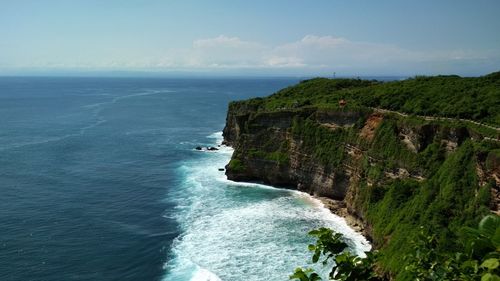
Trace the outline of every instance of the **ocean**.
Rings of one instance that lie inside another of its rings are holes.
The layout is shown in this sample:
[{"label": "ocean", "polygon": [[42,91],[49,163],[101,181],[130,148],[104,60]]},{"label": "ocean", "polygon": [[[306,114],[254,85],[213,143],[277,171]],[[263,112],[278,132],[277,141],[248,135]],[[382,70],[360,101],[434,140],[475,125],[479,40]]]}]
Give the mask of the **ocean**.
[{"label": "ocean", "polygon": [[0,281],[122,280],[199,281],[287,280],[296,266],[311,266],[307,244],[313,242],[306,232],[321,226],[331,227],[345,234],[353,251],[360,254],[370,248],[367,240],[347,227],[343,220],[327,211],[319,201],[303,193],[251,183],[236,183],[227,180],[220,168],[224,168],[231,156],[232,148],[222,146],[216,151],[196,151],[195,146],[218,146],[221,142],[227,107],[229,101],[269,95],[279,89],[299,82],[297,78],[164,79],[160,78],[100,78],[4,77],[0,80]]}]

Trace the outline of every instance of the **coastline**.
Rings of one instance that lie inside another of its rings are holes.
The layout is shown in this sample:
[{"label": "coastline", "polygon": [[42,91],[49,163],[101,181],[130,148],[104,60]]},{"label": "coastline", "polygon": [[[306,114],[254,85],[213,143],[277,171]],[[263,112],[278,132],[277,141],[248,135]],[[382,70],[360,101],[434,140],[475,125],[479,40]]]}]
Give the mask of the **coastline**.
[{"label": "coastline", "polygon": [[336,200],[330,198],[318,196],[294,189],[281,187],[277,187],[257,182],[236,181],[230,180],[226,178],[224,181],[230,184],[241,186],[249,186],[270,189],[286,190],[291,192],[295,192],[300,195],[305,197],[306,195],[308,200],[313,201],[312,205],[313,204],[319,205],[320,208],[324,209],[325,213],[337,217],[343,221],[347,227],[351,229],[355,233],[363,237],[366,242],[370,247],[370,251],[373,249],[372,238],[369,234],[367,229],[364,225],[362,221],[354,216],[348,213],[345,202]]},{"label": "coastline", "polygon": [[[354,216],[348,212],[347,207],[345,202],[322,196],[319,196],[305,192],[295,189],[282,187],[278,187],[257,182],[235,181],[227,179],[225,175],[226,181],[237,184],[242,185],[248,184],[251,185],[258,185],[264,188],[268,188],[285,189],[303,194],[308,196],[312,199],[317,200],[321,204],[323,208],[327,210],[329,213],[339,217],[344,220],[348,227],[349,227],[355,232],[363,236],[369,243],[372,248],[372,237],[369,235],[368,230],[365,226],[362,220]],[[226,143],[223,138],[221,142],[219,138],[217,143],[222,147],[230,148],[230,152],[232,155],[234,148]],[[218,133],[213,134],[216,136]]]},{"label": "coastline", "polygon": [[[404,258],[414,253],[413,240],[419,237],[422,226],[426,235],[434,235],[439,238],[436,242],[445,254],[453,254],[457,248],[462,249],[467,241],[461,237],[462,228],[475,225],[486,215],[492,212],[498,213],[499,168],[500,158],[498,143],[492,140],[498,136],[494,128],[477,125],[496,116],[488,113],[480,118],[472,117],[475,123],[464,121],[466,108],[462,104],[454,106],[448,115],[445,109],[446,103],[440,103],[436,111],[440,117],[427,117],[417,111],[423,108],[407,108],[402,105],[406,99],[417,102],[421,100],[421,91],[430,98],[435,96],[436,100],[444,101],[453,96],[451,89],[484,93],[484,98],[476,96],[478,105],[490,104],[488,90],[500,81],[497,73],[475,78],[463,78],[452,76],[441,76],[411,79],[379,86],[363,80],[312,79],[284,89],[268,97],[236,101],[229,104],[223,135],[225,143],[236,149],[225,170],[229,179],[239,181],[261,182],[285,189],[302,191],[321,201],[325,211],[342,218],[345,224],[371,241],[384,257],[378,260],[385,277],[404,276],[408,265]],[[350,96],[352,106],[345,107],[346,96]],[[377,93],[377,98],[369,97],[372,90]],[[417,87],[418,91],[406,91]],[[382,111],[379,107],[391,107]]]},{"label": "coastline", "polygon": [[332,199],[327,197],[323,197],[312,195],[315,198],[321,201],[325,208],[329,210],[333,214],[338,216],[342,218],[346,221],[347,225],[357,232],[363,235],[368,241],[372,242],[372,238],[369,234],[367,229],[362,221],[358,218],[349,213],[347,209],[346,203],[342,201]]},{"label": "coastline", "polygon": [[[219,168],[228,163],[234,151],[232,147],[223,145],[218,146],[222,141],[222,132],[216,132],[207,136],[209,145],[218,150],[202,150],[190,149],[199,156],[194,157],[179,167],[179,176],[183,179],[182,192],[173,194],[180,207],[177,218],[181,224],[182,233],[172,246],[172,258],[165,264],[166,272],[162,280],[216,280],[258,280],[262,262],[269,263],[264,269],[272,280],[281,280],[292,272],[295,267],[305,265],[310,258],[310,252],[306,249],[313,239],[306,233],[320,227],[330,228],[344,235],[352,252],[361,257],[372,248],[370,241],[359,232],[352,228],[344,218],[333,213],[320,199],[305,192],[288,188],[282,188],[254,182],[232,181]],[[278,259],[279,263],[272,263]]]}]

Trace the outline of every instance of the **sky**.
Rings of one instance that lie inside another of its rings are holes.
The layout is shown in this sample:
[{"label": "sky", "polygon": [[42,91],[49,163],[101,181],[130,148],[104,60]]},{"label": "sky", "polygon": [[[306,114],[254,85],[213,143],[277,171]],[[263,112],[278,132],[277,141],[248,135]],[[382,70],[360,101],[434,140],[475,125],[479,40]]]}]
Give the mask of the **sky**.
[{"label": "sky", "polygon": [[318,0],[314,1],[298,0],[207,0],[203,1],[187,0],[137,1],[129,0],[0,0],[0,75],[28,75],[118,73],[162,75],[202,75],[313,76],[317,75],[358,76],[457,74],[467,76],[477,76],[500,70],[500,0],[494,0]]}]

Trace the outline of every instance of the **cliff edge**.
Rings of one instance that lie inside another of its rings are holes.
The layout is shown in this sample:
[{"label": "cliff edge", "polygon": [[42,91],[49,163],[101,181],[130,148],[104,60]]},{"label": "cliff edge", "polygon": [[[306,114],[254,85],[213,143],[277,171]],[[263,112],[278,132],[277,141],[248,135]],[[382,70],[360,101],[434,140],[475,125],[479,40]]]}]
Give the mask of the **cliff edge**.
[{"label": "cliff edge", "polygon": [[[487,112],[476,115],[473,123],[448,117],[419,116],[419,110],[407,105],[408,112],[396,113],[397,106],[382,110],[388,99],[404,100],[404,104],[411,103],[411,94],[394,90],[415,84],[423,94],[436,91],[435,87],[443,87],[443,81],[455,85],[459,82],[466,88],[471,80],[464,82],[453,76],[417,81],[410,80],[399,82],[384,83],[373,81],[342,79],[312,79],[283,90],[269,97],[230,103],[228,111],[226,125],[223,132],[224,142],[235,149],[232,159],[226,167],[227,178],[238,181],[257,181],[281,187],[300,190],[316,196],[331,199],[330,207],[338,214],[351,217],[383,254],[381,268],[393,277],[403,270],[402,259],[409,250],[411,241],[421,226],[430,232],[437,233],[443,251],[451,251],[456,247],[454,240],[460,227],[477,224],[478,218],[489,212],[500,212],[500,143],[495,121],[497,117]],[[477,79],[490,79],[477,91],[499,103],[498,80],[485,76]],[[382,90],[393,90],[391,95],[379,94]],[[458,108],[446,108],[445,112],[462,111]],[[443,94],[433,100],[451,98]],[[378,94],[378,101],[372,101],[370,96]]]}]

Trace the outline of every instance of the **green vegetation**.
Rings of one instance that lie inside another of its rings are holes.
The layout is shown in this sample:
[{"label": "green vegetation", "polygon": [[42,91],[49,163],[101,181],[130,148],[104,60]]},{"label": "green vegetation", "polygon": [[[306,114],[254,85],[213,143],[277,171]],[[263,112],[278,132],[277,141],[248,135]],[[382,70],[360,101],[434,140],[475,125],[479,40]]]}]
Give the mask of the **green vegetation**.
[{"label": "green vegetation", "polygon": [[370,81],[355,79],[333,79],[319,78],[303,81],[297,85],[286,88],[267,98],[258,98],[245,101],[245,108],[253,108],[259,111],[272,111],[286,109],[295,109],[309,107],[335,109],[340,107],[339,100],[344,99],[347,103],[344,110],[357,110],[361,108],[372,107],[402,112],[413,115],[436,116],[469,119],[500,127],[500,71],[482,77],[472,78],[462,78],[458,76],[445,76],[425,77],[421,76],[401,81],[388,82]]},{"label": "green vegetation", "polygon": [[[492,189],[498,189],[497,183],[487,174],[500,167],[500,148],[497,130],[458,119],[427,119],[416,115],[431,115],[474,120],[496,126],[500,123],[500,72],[477,78],[461,78],[457,76],[420,77],[402,81],[386,83],[353,79],[312,79],[280,91],[270,97],[232,103],[230,107],[242,131],[239,153],[235,153],[228,167],[244,173],[245,166],[255,159],[272,161],[281,166],[290,165],[290,152],[305,159],[304,165],[322,165],[325,173],[342,182],[349,175],[350,188],[345,200],[349,210],[370,226],[369,233],[379,254],[363,259],[328,247],[337,247],[338,237],[327,243],[325,239],[331,234],[326,230],[310,233],[323,242],[310,248],[315,251],[314,261],[318,262],[318,253],[334,253],[326,258],[326,262],[337,261],[331,277],[341,280],[368,280],[382,276],[362,275],[371,272],[371,259],[376,259],[376,269],[395,280],[474,280],[499,273],[494,261],[487,261],[477,256],[479,250],[469,245],[471,238],[463,234],[465,229],[476,226],[482,217],[490,212]],[[319,280],[313,271],[300,269],[292,275],[299,280]],[[373,107],[411,114],[407,116],[396,113],[373,114]],[[366,279],[348,279],[353,270],[359,270],[358,275]],[[469,279],[456,274],[467,274],[476,277]],[[346,105],[338,104],[341,99],[347,101]]]},{"label": "green vegetation", "polygon": [[236,172],[240,172],[245,171],[245,167],[242,161],[236,158],[232,158],[228,165],[228,166],[232,171]]},{"label": "green vegetation", "polygon": [[434,144],[421,153],[422,157],[418,158],[427,168],[428,179],[421,182],[411,179],[396,180],[386,184],[377,182],[374,178],[371,187],[365,183],[361,184],[357,200],[363,211],[369,224],[373,226],[374,243],[381,246],[380,267],[399,276],[403,280],[408,280],[404,277],[406,262],[400,258],[411,253],[410,241],[418,235],[417,229],[421,225],[425,226],[423,230],[427,233],[433,233],[436,239],[435,250],[439,253],[452,255],[459,247],[459,229],[464,226],[470,226],[476,224],[479,217],[488,213],[490,185],[478,186],[475,165],[475,156],[478,150],[471,142],[467,141],[452,154],[443,161],[442,151]]},{"label": "green vegetation", "polygon": [[[339,233],[335,233],[330,229],[322,228],[309,232],[309,235],[316,237],[316,244],[309,245],[308,249],[313,252],[312,262],[316,263],[323,257],[321,263],[325,266],[333,263],[332,267],[328,275],[330,280],[349,281],[354,281],[359,280],[372,281],[383,280],[375,273],[374,266],[374,261],[377,254],[367,252],[365,259],[354,255],[347,251],[348,245],[343,240],[343,236]],[[315,281],[323,279],[313,269],[309,269],[296,268],[294,274],[290,275],[290,279],[297,279],[301,281]]]},{"label": "green vegetation", "polygon": [[[373,226],[373,236],[375,244],[380,246],[381,257],[379,266],[384,270],[396,274],[403,274],[407,263],[401,258],[413,252],[410,241],[418,236],[419,225],[425,225],[425,231],[436,234],[436,250],[440,253],[452,254],[457,248],[458,234],[461,227],[475,225],[480,217],[488,213],[490,185],[479,186],[476,171],[476,155],[487,152],[490,165],[496,165],[497,161],[495,146],[486,142],[476,143],[467,140],[452,153],[448,153],[440,140],[442,136],[437,137],[426,147],[419,152],[410,151],[398,138],[398,120],[388,119],[382,121],[371,142],[360,139],[357,128],[339,128],[335,130],[328,129],[309,119],[295,118],[291,130],[294,137],[301,140],[308,152],[330,169],[338,169],[346,159],[345,146],[353,143],[372,157],[364,159],[362,169],[365,180],[361,182],[355,200],[368,223]],[[385,174],[399,168],[404,168],[411,174],[420,175],[428,179],[421,181],[413,178],[388,180]]]},{"label": "green vegetation", "polygon": [[278,151],[268,152],[261,150],[253,149],[249,149],[246,156],[250,157],[251,158],[257,158],[276,162],[279,165],[285,165],[289,163],[289,158],[287,153],[279,150]]},{"label": "green vegetation", "polygon": [[266,155],[266,159],[277,162],[277,163],[281,165],[285,164],[288,164],[289,160],[288,154],[283,152],[277,151],[269,153]]},{"label": "green vegetation", "polygon": [[[435,234],[427,235],[423,227],[416,239],[409,242],[413,250],[403,259],[406,263],[404,275],[405,280],[429,281],[433,280],[452,281],[470,281],[474,280],[489,281],[500,281],[500,217],[496,215],[488,215],[483,218],[477,228],[463,227],[460,231],[462,237],[460,248],[452,255],[445,255],[436,250],[438,246],[438,239]],[[329,280],[353,281],[358,280],[387,280],[386,276],[381,275],[377,269],[377,265],[381,260],[381,256],[376,252],[372,253],[368,252],[364,258],[353,255],[349,252],[341,234],[335,233],[329,229],[321,228],[308,233],[317,239],[316,243],[308,246],[309,250],[313,252],[312,262],[317,263],[323,256],[322,265],[331,265],[332,267],[329,273]],[[297,268],[290,278],[295,280],[306,281],[315,281],[323,279],[312,269]]]},{"label": "green vegetation", "polygon": [[291,131],[294,137],[302,139],[304,146],[311,151],[305,151],[315,156],[321,163],[329,168],[334,168],[339,166],[342,162],[344,158],[344,144],[352,134],[354,131],[351,129],[346,129],[340,128],[334,131],[319,125],[314,121],[310,119],[294,118],[292,125]]}]

